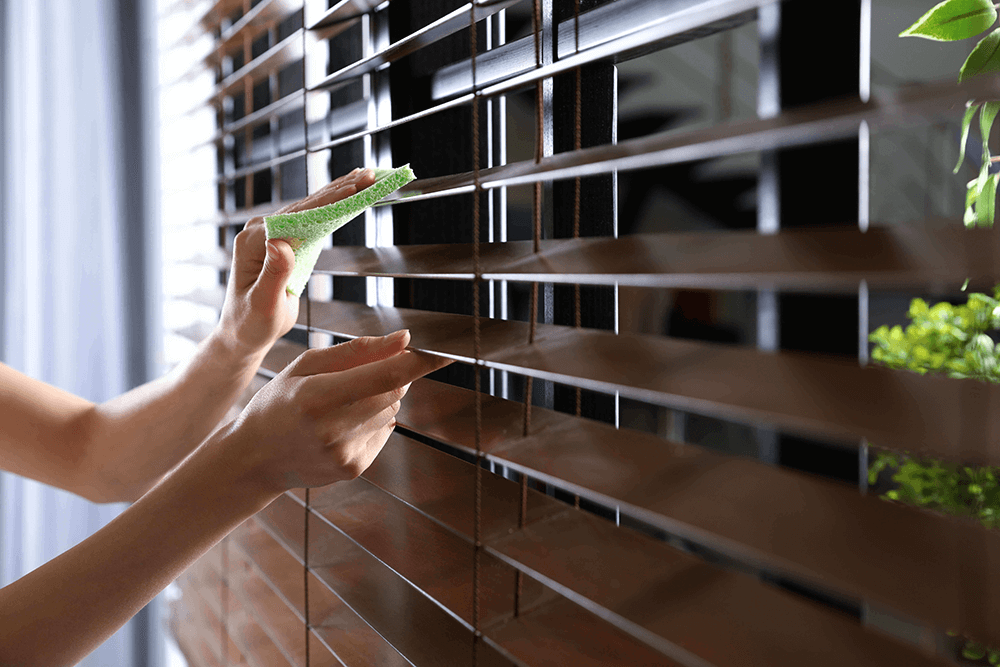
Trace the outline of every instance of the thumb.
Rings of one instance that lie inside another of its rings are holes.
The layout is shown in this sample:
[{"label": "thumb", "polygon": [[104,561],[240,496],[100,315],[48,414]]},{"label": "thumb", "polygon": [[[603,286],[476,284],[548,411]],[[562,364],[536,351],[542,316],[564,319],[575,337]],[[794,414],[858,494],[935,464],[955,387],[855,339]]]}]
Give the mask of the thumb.
[{"label": "thumb", "polygon": [[272,296],[276,299],[283,295],[295,264],[294,252],[288,242],[282,239],[271,239],[266,242],[266,257],[253,291],[260,291],[267,295]]}]

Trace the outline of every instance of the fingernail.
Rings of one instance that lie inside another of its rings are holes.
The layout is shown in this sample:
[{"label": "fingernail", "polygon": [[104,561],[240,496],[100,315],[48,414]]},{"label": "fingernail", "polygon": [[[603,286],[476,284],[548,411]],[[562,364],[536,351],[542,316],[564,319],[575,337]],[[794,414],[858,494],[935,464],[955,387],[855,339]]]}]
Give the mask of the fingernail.
[{"label": "fingernail", "polygon": [[356,167],[351,171],[349,175],[352,174],[354,174],[361,170],[361,167]]},{"label": "fingernail", "polygon": [[388,336],[386,341],[394,343],[402,339],[408,334],[409,330],[408,329],[404,329],[396,332]]}]

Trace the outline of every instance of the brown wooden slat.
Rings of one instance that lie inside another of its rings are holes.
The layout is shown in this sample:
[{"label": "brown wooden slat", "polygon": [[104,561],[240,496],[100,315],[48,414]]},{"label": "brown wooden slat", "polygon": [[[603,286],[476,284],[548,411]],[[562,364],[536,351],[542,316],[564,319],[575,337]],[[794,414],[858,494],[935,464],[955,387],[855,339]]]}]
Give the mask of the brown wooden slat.
[{"label": "brown wooden slat", "polygon": [[[320,518],[310,514],[310,562],[312,571],[348,605],[402,654],[415,665],[465,664],[472,649],[472,632],[418,591],[410,584]],[[258,516],[265,527],[282,542],[283,546],[301,560],[303,548],[302,538],[303,508],[288,495],[281,497]],[[480,657],[480,665],[488,667],[513,664],[492,650],[484,650]],[[279,505],[277,512],[268,511]]]},{"label": "brown wooden slat", "polygon": [[[682,665],[665,658],[652,659],[637,652],[631,638],[609,624],[595,626],[589,612],[566,600],[560,600],[551,605],[546,605],[510,621],[491,634],[491,639],[502,645],[515,657],[527,664],[570,665],[577,667],[605,667],[609,665],[653,665],[676,666]],[[540,645],[545,649],[545,662],[537,662]],[[587,641],[579,641],[584,635]],[[726,631],[719,628],[723,636]],[[718,641],[726,641],[720,636]]]},{"label": "brown wooden slat", "polygon": [[238,551],[231,549],[228,576],[229,591],[249,613],[285,657],[288,663],[296,667],[305,667],[304,625],[302,621],[264,581],[255,571],[247,560],[239,555]]},{"label": "brown wooden slat", "polygon": [[245,79],[253,77],[264,70],[275,71],[303,57],[303,47],[302,30],[300,29],[288,36],[283,40],[227,77],[217,85],[209,102],[217,102],[237,88],[243,89]]},{"label": "brown wooden slat", "polygon": [[242,44],[244,39],[253,40],[290,14],[302,8],[303,4],[302,0],[263,0],[253,7],[240,19],[221,34],[220,38],[215,41],[216,46],[209,58],[209,62],[217,62],[238,43]]},{"label": "brown wooden slat", "polygon": [[260,171],[268,170],[286,163],[305,157],[306,153],[305,149],[300,150],[267,159],[263,161],[252,163],[244,167],[233,171],[217,175],[215,179],[217,184],[228,183],[243,178]]},{"label": "brown wooden slat", "polygon": [[[1000,428],[988,416],[1000,413],[1000,388],[968,380],[924,376],[870,366],[862,369],[854,360],[795,352],[772,353],[720,344],[538,324],[535,344],[527,345],[528,323],[484,318],[481,329],[482,357],[486,366],[587,388],[737,421],[770,424],[787,431],[848,442],[864,438],[883,447],[982,464],[1000,465]],[[468,362],[473,360],[473,319],[467,316],[389,307],[372,308],[356,303],[315,301],[311,304],[313,329],[341,336],[382,335],[405,327],[413,331],[411,347]],[[303,301],[298,326],[304,326],[306,307]]]},{"label": "brown wooden slat", "polygon": [[[171,634],[189,667],[216,667],[220,664],[206,644],[201,635],[201,630],[194,620],[191,611],[180,601],[172,601],[169,606],[167,625]],[[208,656],[203,655],[207,650]]]},{"label": "brown wooden slat", "polygon": [[196,145],[194,149],[199,148],[208,143],[220,144],[224,142],[225,137],[243,130],[249,130],[272,119],[282,113],[290,110],[286,108],[297,102],[301,102],[305,99],[302,89],[288,94],[277,100],[230,123],[224,124],[212,138],[202,144]]},{"label": "brown wooden slat", "polygon": [[[856,291],[861,280],[866,280],[870,288],[920,287],[932,290],[956,289],[968,278],[975,283],[992,285],[1000,280],[1000,236],[991,230],[965,230],[958,220],[932,221],[949,227],[934,230],[899,227],[875,228],[865,233],[852,227],[785,231],[775,235],[762,235],[751,231],[645,234],[613,238],[554,239],[541,241],[541,253],[534,253],[531,241],[481,244],[481,272],[485,279],[528,280],[590,284],[618,284],[670,288],[737,289],[760,288],[827,292]],[[339,246],[323,250],[315,270],[342,276],[387,276],[413,278],[473,279],[473,249],[471,244],[439,244],[377,248]]]},{"label": "brown wooden slat", "polygon": [[237,558],[245,559],[258,569],[261,577],[284,599],[282,603],[287,606],[304,622],[305,615],[302,565],[251,517],[230,534],[230,553],[237,551]]},{"label": "brown wooden slat", "polygon": [[[472,625],[472,571],[473,549],[470,543],[400,504],[397,500],[361,479],[326,486],[313,494],[311,506],[315,512],[329,521],[356,543],[468,623]],[[480,611],[481,626],[486,628],[509,617],[512,613],[515,582],[515,571],[492,556],[484,555],[481,561],[481,584]],[[554,598],[552,594],[535,582],[527,582],[522,593],[524,608],[531,608]]]},{"label": "brown wooden slat", "polygon": [[[770,118],[733,122],[692,130],[670,131],[598,146],[559,153],[536,162],[529,160],[479,170],[479,182],[486,189],[704,160],[736,154],[816,144],[856,136],[860,122],[867,122],[872,130],[921,124],[929,118],[951,118],[967,99],[992,99],[1000,95],[1000,82],[982,77],[957,86],[951,79],[931,84],[913,84],[882,93],[873,92],[870,102],[863,102],[856,96],[790,110]],[[384,203],[407,203],[431,196],[445,196],[470,192],[473,184],[472,171],[431,178],[416,179],[388,197]],[[519,80],[528,83],[574,68],[573,62],[590,58],[593,53],[583,52],[480,91],[486,97],[506,92]]]},{"label": "brown wooden slat", "polygon": [[280,373],[288,364],[292,362],[307,349],[305,346],[285,339],[278,339],[267,354],[264,361],[261,366],[263,370],[272,375]]},{"label": "brown wooden slat", "polygon": [[382,0],[340,0],[324,12],[307,27],[314,30],[328,27],[334,24],[340,23],[348,21],[353,17],[374,10],[378,5],[382,4]]},{"label": "brown wooden slat", "polygon": [[[246,555],[240,549],[230,549],[229,587],[246,609],[251,610],[258,623],[295,666],[306,667],[306,656],[304,626],[305,619],[294,611],[272,588]],[[317,667],[334,667],[343,664],[326,648],[317,653],[310,652],[309,666]],[[303,589],[302,567],[298,567],[284,570],[283,577],[297,576],[300,596]]]},{"label": "brown wooden slat", "polygon": [[[326,486],[315,495],[314,510],[333,523],[360,546],[439,602],[458,614],[469,624],[472,617],[473,544],[400,504],[398,500],[362,480]],[[544,639],[535,636],[532,649],[535,664],[586,664],[585,657],[602,650],[602,644],[611,634],[614,638],[617,650],[626,660],[616,664],[674,664],[652,649],[621,632],[610,631],[604,622],[590,613],[577,614],[573,651],[551,652]],[[491,637],[491,627],[504,624],[512,618],[516,582],[514,571],[487,554],[482,554],[480,566],[480,589],[481,627],[487,637]],[[522,613],[554,603],[556,596],[533,580],[528,579],[522,583]],[[512,494],[506,494],[510,504],[504,516],[516,520],[517,491],[516,484]],[[549,499],[540,496],[532,503],[551,511],[562,509]],[[472,476],[467,474],[452,480],[473,489]],[[484,490],[484,499],[497,497],[491,486]],[[472,508],[471,493],[467,499]]]},{"label": "brown wooden slat", "polygon": [[[987,625],[990,615],[977,613],[974,608],[1000,609],[996,588],[964,593],[960,571],[988,573],[1000,551],[996,534],[982,534],[980,527],[889,504],[835,483],[746,460],[730,459],[696,448],[665,442],[655,436],[612,427],[537,408],[533,412],[531,437],[521,438],[522,405],[492,397],[483,397],[483,450],[492,458],[604,503],[625,505],[625,511],[671,531],[678,532],[822,586],[875,601],[943,627],[961,627],[980,636],[993,636],[998,629]],[[473,441],[474,392],[426,380],[414,382],[397,418],[402,426],[468,451]],[[829,526],[836,526],[843,549],[830,549]],[[980,550],[960,549],[953,545],[976,543],[982,538],[989,544]],[[885,568],[889,562],[902,575],[887,576]],[[513,504],[498,516],[517,517]],[[789,502],[798,507],[794,516],[787,513]],[[914,588],[912,581],[926,582]]]},{"label": "brown wooden slat", "polygon": [[278,667],[291,664],[276,644],[260,626],[257,621],[243,606],[222,580],[221,564],[210,560],[199,560],[194,574],[199,577],[197,581],[197,593],[208,603],[208,607],[219,619],[221,615],[221,600],[225,600],[227,607],[226,617],[228,634],[230,638],[250,664],[256,667]]},{"label": "brown wooden slat", "polygon": [[220,589],[214,573],[210,568],[205,572],[203,567],[190,572],[177,582],[185,596],[181,601],[184,609],[188,610],[191,615],[191,620],[199,628],[201,640],[208,646],[217,662],[226,662],[233,665],[243,665],[248,664],[242,653],[231,637],[227,637],[228,656],[224,657],[221,650],[223,634],[220,618]]},{"label": "brown wooden slat", "polygon": [[[823,608],[766,588],[748,577],[718,571],[662,545],[561,505],[533,491],[534,501],[548,506],[556,515],[533,521],[531,530],[519,531],[487,544],[563,584],[585,588],[589,597],[615,611],[639,617],[642,626],[692,642],[690,633],[676,633],[677,614],[689,608],[702,621],[689,624],[709,647],[720,626],[744,628],[738,639],[730,636],[725,648],[713,651],[716,665],[784,664],[787,655],[805,656],[813,652],[816,665],[891,665],[904,656],[913,665],[937,665],[883,638],[865,634],[860,627]],[[381,492],[350,482],[325,487],[314,495],[313,508],[375,556],[436,599],[470,620],[471,530],[465,541],[429,522],[419,521]],[[454,517],[457,508],[472,508],[472,466],[413,442],[405,451],[397,446],[391,477],[407,501],[435,492],[447,517]],[[482,574],[483,625],[490,636],[490,628],[511,618],[513,581],[496,570],[496,563],[484,556]],[[601,632],[616,636],[613,645],[630,658],[615,657],[615,664],[646,664],[652,657],[623,634],[601,628],[578,633],[573,642],[575,652],[556,664],[586,664],[588,659],[602,654]],[[495,506],[486,507],[487,524],[517,517],[518,489],[514,483],[491,476],[483,491],[491,502],[504,497],[508,506],[498,513]],[[524,584],[522,602],[525,615],[543,603],[529,581]],[[448,470],[431,477],[421,456],[447,460]],[[490,534],[503,536],[514,529],[493,527]],[[580,557],[566,565],[564,554],[576,552]],[[819,625],[827,630],[818,636],[808,630]],[[613,583],[603,576],[605,572],[619,573]],[[583,622],[578,612],[574,623]]]},{"label": "brown wooden slat", "polygon": [[[482,448],[489,458],[607,505],[621,505],[625,513],[741,558],[849,596],[877,601],[943,628],[961,628],[985,637],[996,637],[1000,630],[993,619],[1000,608],[1000,588],[969,588],[967,576],[989,577],[1000,560],[1000,535],[972,524],[859,495],[855,489],[824,479],[663,440],[654,436],[534,407],[531,434],[521,438],[522,405],[484,395]],[[424,379],[413,383],[396,418],[403,427],[470,452],[474,438],[474,392]],[[451,512],[458,518],[466,510],[459,508]],[[963,548],[963,544],[980,544],[978,549]]]},{"label": "brown wooden slat", "polygon": [[240,648],[244,650],[245,655],[252,656],[252,662],[263,667],[282,667],[289,664],[284,655],[248,612],[241,607],[229,616],[229,633]]},{"label": "brown wooden slat", "polygon": [[222,20],[232,14],[235,10],[243,5],[243,0],[217,0],[205,14],[201,19],[201,23],[205,28],[206,32],[211,32],[213,28],[220,24]]},{"label": "brown wooden slat", "polygon": [[[532,514],[523,530],[510,522],[517,519],[518,484],[495,476],[484,477],[484,497],[491,501],[483,506],[484,542],[489,549],[528,572],[571,590],[648,633],[652,633],[718,667],[761,665],[804,664],[833,667],[845,664],[870,666],[893,665],[904,659],[911,665],[939,664],[878,635],[865,632],[855,622],[830,609],[771,588],[746,575],[720,570],[648,537],[572,508],[529,490],[529,502],[552,506],[547,515]],[[395,434],[364,477],[381,488],[472,539],[473,467],[468,463]],[[719,627],[733,628],[724,642],[718,641]]]},{"label": "brown wooden slat", "polygon": [[333,148],[395,127],[404,125],[419,119],[423,119],[446,110],[463,106],[471,101],[473,96],[469,94],[402,117],[375,126],[371,126],[353,133],[339,136],[330,140],[325,140],[318,143],[310,143],[309,148],[311,153]]},{"label": "brown wooden slat", "polygon": [[[384,665],[388,667],[403,667],[409,664],[399,653],[347,606],[310,571],[309,582],[310,624],[312,631],[324,645],[324,651],[332,651],[345,665]],[[304,622],[303,566],[252,518],[246,522],[232,534],[231,546],[238,548],[243,556],[254,564],[264,579],[283,596],[285,601]]]},{"label": "brown wooden slat", "polygon": [[[364,58],[328,75],[310,89],[320,90],[338,86],[352,79],[374,71],[392,62],[396,61],[459,31],[468,30],[471,4],[465,4],[430,24],[404,37],[371,56]],[[481,4],[476,11],[477,22],[483,19],[521,1],[519,0],[494,0],[487,4]]]}]

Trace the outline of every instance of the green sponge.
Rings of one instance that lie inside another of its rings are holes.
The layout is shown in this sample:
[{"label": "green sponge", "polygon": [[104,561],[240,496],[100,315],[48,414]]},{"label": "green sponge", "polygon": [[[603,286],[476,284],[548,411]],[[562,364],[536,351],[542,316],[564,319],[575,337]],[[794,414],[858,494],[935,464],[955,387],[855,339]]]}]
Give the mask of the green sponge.
[{"label": "green sponge", "polygon": [[323,239],[359,215],[365,210],[415,178],[411,167],[407,164],[395,169],[374,169],[375,183],[362,191],[333,204],[305,211],[268,216],[264,218],[267,239],[286,239],[292,247],[295,255],[295,265],[286,290],[296,296],[300,296],[321,253]]}]

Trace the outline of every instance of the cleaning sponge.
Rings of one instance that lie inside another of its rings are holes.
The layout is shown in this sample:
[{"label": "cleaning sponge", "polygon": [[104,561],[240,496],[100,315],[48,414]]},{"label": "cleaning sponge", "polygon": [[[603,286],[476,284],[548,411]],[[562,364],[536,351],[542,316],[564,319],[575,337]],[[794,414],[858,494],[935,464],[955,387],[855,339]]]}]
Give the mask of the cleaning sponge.
[{"label": "cleaning sponge", "polygon": [[267,239],[277,238],[287,240],[293,249],[295,256],[295,265],[286,290],[299,297],[309,278],[322,250],[322,239],[338,229],[386,196],[416,178],[407,164],[395,169],[374,169],[375,183],[362,191],[333,204],[305,211],[268,216],[264,218]]}]

